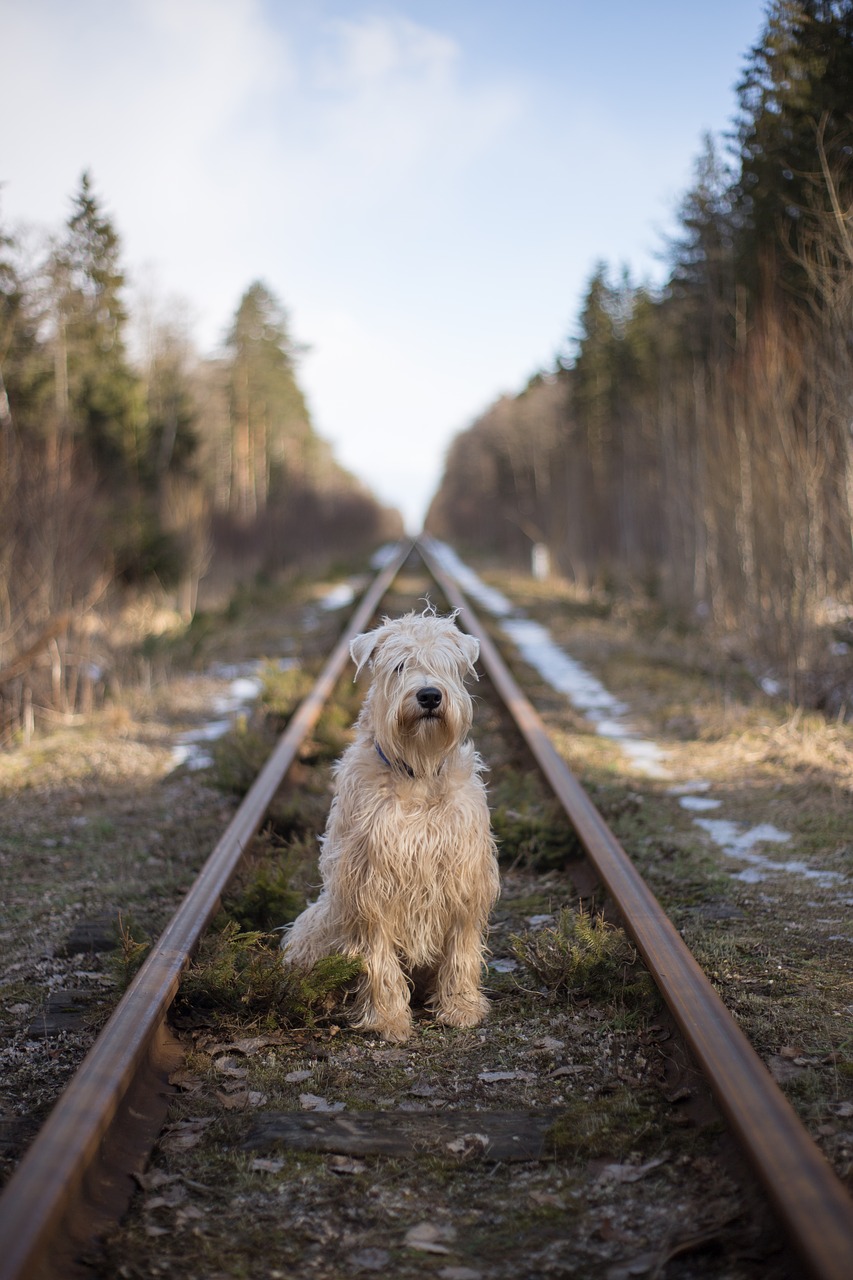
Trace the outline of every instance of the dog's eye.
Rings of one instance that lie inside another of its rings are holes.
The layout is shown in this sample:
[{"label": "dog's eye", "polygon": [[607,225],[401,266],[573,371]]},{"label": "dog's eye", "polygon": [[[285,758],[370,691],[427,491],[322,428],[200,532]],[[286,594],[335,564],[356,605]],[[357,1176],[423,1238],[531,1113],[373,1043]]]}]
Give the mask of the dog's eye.
[{"label": "dog's eye", "polygon": [[395,669],[395,674],[402,674],[405,668],[405,661],[401,661]]}]

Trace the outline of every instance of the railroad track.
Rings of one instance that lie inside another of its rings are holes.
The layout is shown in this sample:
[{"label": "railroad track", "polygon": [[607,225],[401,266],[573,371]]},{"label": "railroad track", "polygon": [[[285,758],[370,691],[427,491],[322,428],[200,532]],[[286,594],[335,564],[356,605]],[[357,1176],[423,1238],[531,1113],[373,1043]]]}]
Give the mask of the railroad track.
[{"label": "railroad track", "polygon": [[[78,1258],[122,1210],[164,1122],[171,1094],[168,1081],[183,1058],[183,1048],[169,1028],[168,1015],[185,969],[306,736],[311,732],[347,663],[350,638],[368,627],[412,550],[403,545],[366,592],[310,695],[300,706],[215,850],[24,1159],[0,1201],[0,1275],[6,1280],[32,1276],[67,1277],[79,1271]],[[460,610],[462,628],[480,637],[482,667],[563,808],[583,847],[592,877],[600,882],[644,962],[805,1272],[825,1280],[843,1280],[853,1267],[853,1204],[591,801],[557,753],[540,719],[516,684],[473,610],[425,544],[414,548],[451,606]],[[452,1107],[428,1113],[429,1126],[461,1160],[471,1156],[471,1142],[487,1140],[497,1160],[503,1144],[521,1143],[531,1160],[541,1160],[548,1134],[559,1121],[559,1104],[538,1116],[507,1110],[502,1130],[499,1116],[478,1104],[478,1129],[489,1130],[479,1140],[469,1112]],[[348,1123],[346,1142],[335,1116],[311,1120],[317,1150],[399,1154],[403,1119],[367,1112],[374,1119]],[[438,1230],[412,1242],[430,1257],[447,1255],[451,1236]],[[524,1071],[479,1073],[518,1080]],[[553,1079],[564,1079],[571,1065],[554,1070]],[[559,1250],[551,1272],[560,1272]],[[665,1256],[655,1273],[664,1275]]]}]

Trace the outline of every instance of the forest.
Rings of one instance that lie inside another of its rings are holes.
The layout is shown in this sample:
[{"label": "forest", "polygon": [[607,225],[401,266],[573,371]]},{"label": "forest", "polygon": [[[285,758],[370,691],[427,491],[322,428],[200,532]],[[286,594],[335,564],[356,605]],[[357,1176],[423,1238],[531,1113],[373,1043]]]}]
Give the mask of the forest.
[{"label": "forest", "polygon": [[853,5],[850,0],[772,0],[761,38],[745,60],[731,133],[720,142],[707,137],[678,212],[678,230],[666,247],[667,282],[655,290],[604,262],[595,266],[573,333],[554,366],[535,374],[520,394],[499,399],[453,442],[426,522],[428,530],[463,549],[529,565],[532,545],[545,545],[554,568],[585,589],[645,593],[671,616],[735,642],[777,679],[790,698],[841,712],[850,694],[848,646],[853,646]]},{"label": "forest", "polygon": [[340,554],[356,554],[402,532],[400,515],[382,506],[337,460],[314,428],[296,375],[299,355],[284,307],[263,282],[252,282],[240,300],[219,355],[203,360],[188,341],[181,315],[140,316],[141,350],[130,358],[120,237],[88,174],[83,174],[65,227],[37,250],[0,226],[0,746],[31,732],[38,718],[49,725],[89,709],[104,686],[117,615],[140,593],[155,591],[188,623],[196,611],[200,581],[234,583]]}]

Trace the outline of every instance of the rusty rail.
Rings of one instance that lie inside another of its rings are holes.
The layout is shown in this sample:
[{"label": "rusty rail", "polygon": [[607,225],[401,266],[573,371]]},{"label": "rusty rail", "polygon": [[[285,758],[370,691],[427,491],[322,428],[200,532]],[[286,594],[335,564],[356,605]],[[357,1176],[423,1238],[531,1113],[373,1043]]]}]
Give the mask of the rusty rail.
[{"label": "rusty rail", "polygon": [[125,1167],[115,1153],[128,1125],[145,1128],[145,1111],[150,1112],[153,1145],[166,1107],[157,1103],[168,1091],[168,1071],[174,1060],[164,1022],[183,973],[247,847],[259,829],[271,801],[304,738],[313,727],[348,660],[350,639],[366,627],[411,550],[406,542],[372,582],[309,696],[303,701],[163,935],[156,944],[21,1163],[0,1200],[0,1277],[4,1280],[46,1276],[67,1278],[73,1266],[73,1244],[92,1232],[89,1223],[122,1198],[121,1179],[127,1196],[132,1188],[128,1170],[117,1178],[116,1169]]},{"label": "rusty rail", "polygon": [[745,1153],[786,1228],[804,1264],[818,1280],[848,1280],[853,1272],[853,1202],[693,957],[668,917],[563,759],[559,756],[540,717],[517,685],[466,598],[421,541],[416,549],[452,605],[459,610],[465,629],[480,639],[482,662],[579,837],[590,860],[609,893]]}]

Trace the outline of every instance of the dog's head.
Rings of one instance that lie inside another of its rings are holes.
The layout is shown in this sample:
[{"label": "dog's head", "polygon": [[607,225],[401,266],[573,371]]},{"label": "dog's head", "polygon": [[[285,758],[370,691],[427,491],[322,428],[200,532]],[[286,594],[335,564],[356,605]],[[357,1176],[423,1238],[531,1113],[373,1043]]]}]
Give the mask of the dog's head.
[{"label": "dog's head", "polygon": [[367,664],[374,675],[364,711],[382,749],[411,764],[427,768],[467,735],[472,721],[472,701],[464,683],[466,675],[476,675],[474,665],[479,653],[479,641],[456,628],[455,615],[440,617],[430,608],[420,614],[413,612],[395,620],[385,618],[381,626],[352,640],[351,654],[358,673]]}]

